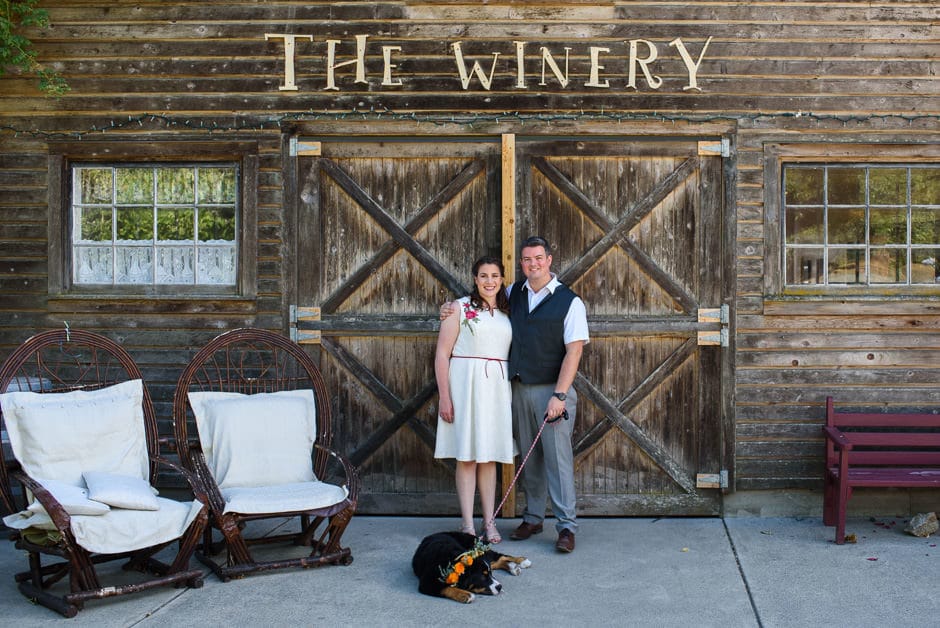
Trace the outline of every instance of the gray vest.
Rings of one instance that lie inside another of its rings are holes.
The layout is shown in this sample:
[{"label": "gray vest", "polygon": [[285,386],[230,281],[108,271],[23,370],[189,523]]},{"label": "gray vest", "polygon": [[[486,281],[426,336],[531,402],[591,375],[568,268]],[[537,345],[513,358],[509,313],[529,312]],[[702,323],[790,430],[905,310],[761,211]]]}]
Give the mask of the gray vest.
[{"label": "gray vest", "polygon": [[564,340],[564,321],[572,301],[578,296],[567,286],[560,285],[532,311],[528,313],[528,290],[524,289],[524,280],[513,284],[510,294],[510,313],[513,335],[510,353],[510,377],[518,376],[521,382],[527,384],[555,384],[566,352]]}]

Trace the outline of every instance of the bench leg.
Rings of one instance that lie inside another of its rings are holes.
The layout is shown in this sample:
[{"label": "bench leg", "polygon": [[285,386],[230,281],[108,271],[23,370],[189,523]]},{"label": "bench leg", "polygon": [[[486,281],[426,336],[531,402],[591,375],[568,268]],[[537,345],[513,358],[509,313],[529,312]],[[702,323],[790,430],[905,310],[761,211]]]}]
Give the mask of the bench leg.
[{"label": "bench leg", "polygon": [[845,529],[846,523],[847,503],[851,494],[851,489],[841,477],[837,493],[837,500],[836,504],[837,508],[836,535],[835,544],[844,544],[845,540]]},{"label": "bench leg", "polygon": [[824,478],[824,493],[823,516],[823,522],[825,526],[832,526],[836,525],[836,517],[837,485],[831,474],[827,472]]}]

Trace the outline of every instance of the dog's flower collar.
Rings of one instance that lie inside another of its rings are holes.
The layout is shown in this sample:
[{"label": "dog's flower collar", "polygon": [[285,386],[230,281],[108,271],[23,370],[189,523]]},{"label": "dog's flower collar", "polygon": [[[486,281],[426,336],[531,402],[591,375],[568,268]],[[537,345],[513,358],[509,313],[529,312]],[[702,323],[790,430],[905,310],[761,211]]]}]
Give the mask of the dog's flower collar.
[{"label": "dog's flower collar", "polygon": [[477,538],[473,548],[457,556],[447,569],[441,568],[441,581],[452,587],[456,585],[461,575],[465,572],[466,568],[471,566],[475,560],[484,554],[491,547]]}]

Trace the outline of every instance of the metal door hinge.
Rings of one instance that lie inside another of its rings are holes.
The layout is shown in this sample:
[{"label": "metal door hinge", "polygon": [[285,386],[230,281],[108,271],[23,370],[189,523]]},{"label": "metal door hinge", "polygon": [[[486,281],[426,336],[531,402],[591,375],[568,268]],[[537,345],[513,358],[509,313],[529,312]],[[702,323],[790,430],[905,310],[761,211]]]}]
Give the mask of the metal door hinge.
[{"label": "metal door hinge", "polygon": [[726,303],[718,308],[700,308],[698,311],[698,323],[717,323],[721,326],[719,330],[698,331],[698,345],[715,346],[721,346],[725,347],[729,346],[729,339],[728,324],[730,316],[729,306]]},{"label": "metal door hinge", "polygon": [[729,487],[729,478],[728,471],[723,469],[718,473],[700,473],[696,475],[696,488],[702,488],[725,489]]},{"label": "metal door hinge", "polygon": [[730,140],[723,138],[719,141],[698,141],[698,155],[713,156],[730,157]]},{"label": "metal door hinge", "polygon": [[321,308],[316,306],[306,307],[291,305],[289,310],[290,320],[290,339],[300,344],[320,344],[321,334],[320,330],[306,330],[298,328],[298,323],[302,321],[308,322],[321,321]]},{"label": "metal door hinge", "polygon": [[310,141],[308,142],[300,141],[295,137],[291,137],[289,144],[289,152],[290,156],[317,156],[321,155],[321,143],[317,141]]}]

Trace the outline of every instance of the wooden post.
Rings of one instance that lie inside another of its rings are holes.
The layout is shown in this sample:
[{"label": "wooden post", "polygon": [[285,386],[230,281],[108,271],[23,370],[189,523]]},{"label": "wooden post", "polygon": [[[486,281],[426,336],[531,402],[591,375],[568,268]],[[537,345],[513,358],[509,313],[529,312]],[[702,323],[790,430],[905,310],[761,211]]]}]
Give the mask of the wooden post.
[{"label": "wooden post", "polygon": [[[507,282],[513,282],[516,276],[515,251],[516,247],[515,242],[516,181],[515,134],[503,134],[501,140],[501,193],[502,223],[501,227],[502,239],[502,256]],[[507,495],[500,515],[509,518],[516,517],[515,486],[512,491]],[[515,474],[515,466],[511,464],[501,464],[501,491],[505,492],[506,488],[510,485]]]}]

